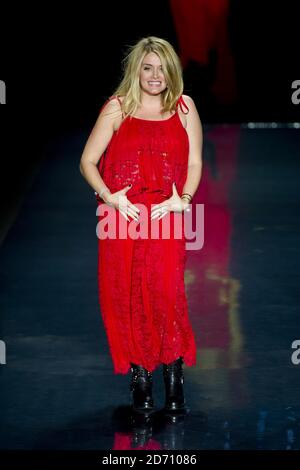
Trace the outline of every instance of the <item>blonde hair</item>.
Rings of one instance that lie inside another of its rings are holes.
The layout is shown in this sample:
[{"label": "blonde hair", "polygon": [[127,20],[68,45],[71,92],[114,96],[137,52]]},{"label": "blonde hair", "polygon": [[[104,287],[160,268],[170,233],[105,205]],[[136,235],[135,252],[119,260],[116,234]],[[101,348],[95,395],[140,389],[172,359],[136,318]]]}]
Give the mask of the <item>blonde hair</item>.
[{"label": "blonde hair", "polygon": [[144,57],[151,52],[156,53],[160,58],[167,86],[161,95],[162,99],[162,113],[175,110],[177,102],[183,91],[184,87],[182,75],[182,66],[179,58],[172,45],[166,40],[153,36],[140,39],[135,45],[129,47],[129,51],[123,60],[123,77],[119,85],[113,92],[113,96],[118,96],[123,97],[121,106],[123,114],[131,116],[135,114],[138,108],[141,104],[141,90],[139,80],[140,71]]}]

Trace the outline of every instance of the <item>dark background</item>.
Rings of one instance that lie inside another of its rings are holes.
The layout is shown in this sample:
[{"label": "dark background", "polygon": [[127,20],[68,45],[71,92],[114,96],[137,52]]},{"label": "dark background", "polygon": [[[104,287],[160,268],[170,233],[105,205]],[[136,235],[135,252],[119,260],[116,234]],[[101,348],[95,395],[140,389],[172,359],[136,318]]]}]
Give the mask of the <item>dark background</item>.
[{"label": "dark background", "polygon": [[[11,11],[8,16],[10,20],[1,32],[2,55],[1,79],[7,81],[7,103],[9,107],[31,116],[39,126],[41,116],[52,130],[58,127],[70,128],[94,116],[102,102],[111,92],[121,78],[121,61],[127,47],[146,35],[157,35],[170,41],[178,51],[178,42],[168,0],[162,0],[152,5],[139,1],[73,4],[50,3],[42,8],[36,5],[19,7],[14,18]],[[299,110],[290,102],[291,82],[299,77],[299,7],[296,1],[275,2],[266,0],[231,0],[228,27],[231,47],[234,57],[238,81],[238,104],[221,110],[220,104],[214,102],[209,89],[214,70],[213,50],[210,66],[193,74],[188,67],[184,72],[185,88],[197,102],[202,120],[206,122],[291,121],[299,118]]]},{"label": "dark background", "polygon": [[[8,9],[3,8],[3,16],[1,32],[1,69],[0,78],[6,82],[7,92],[7,105],[1,107],[1,150],[2,170],[1,186],[5,198],[22,183],[23,175],[34,161],[40,159],[48,143],[67,132],[77,132],[91,128],[103,103],[111,93],[121,78],[121,61],[128,46],[148,35],[156,35],[169,40],[178,51],[178,42],[168,0],[162,0],[152,4],[145,2],[58,3],[28,4]],[[185,92],[193,97],[197,105],[203,124],[227,122],[270,121],[285,122],[300,121],[300,107],[291,103],[291,82],[300,78],[298,41],[299,19],[298,2],[290,0],[282,2],[262,0],[232,0],[230,6],[228,26],[231,49],[234,57],[237,79],[237,102],[231,105],[223,106],[216,102],[211,92],[210,87],[214,72],[214,51],[212,51],[210,64],[206,67],[196,67],[192,63],[184,69]],[[7,178],[7,171],[15,170],[12,177]]]}]

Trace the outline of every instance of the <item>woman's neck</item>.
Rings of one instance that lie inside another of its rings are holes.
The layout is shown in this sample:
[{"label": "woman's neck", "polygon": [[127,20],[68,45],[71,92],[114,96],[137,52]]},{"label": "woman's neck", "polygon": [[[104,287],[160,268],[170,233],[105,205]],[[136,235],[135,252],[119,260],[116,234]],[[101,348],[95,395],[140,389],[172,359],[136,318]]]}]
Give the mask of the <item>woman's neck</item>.
[{"label": "woman's neck", "polygon": [[162,106],[161,99],[161,94],[157,95],[150,95],[146,93],[142,92],[141,94],[141,98],[142,108],[154,111],[160,111]]}]

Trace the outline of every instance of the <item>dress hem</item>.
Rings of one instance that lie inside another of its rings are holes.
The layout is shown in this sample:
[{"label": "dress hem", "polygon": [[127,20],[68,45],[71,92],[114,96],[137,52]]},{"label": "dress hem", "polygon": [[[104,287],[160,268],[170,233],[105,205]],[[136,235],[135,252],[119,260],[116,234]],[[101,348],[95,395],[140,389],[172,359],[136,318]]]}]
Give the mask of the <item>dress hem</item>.
[{"label": "dress hem", "polygon": [[[192,367],[197,365],[197,361],[196,357],[192,358],[188,356],[191,356],[187,353],[180,354],[180,353],[175,356],[177,357],[159,360],[155,365],[144,367],[150,372],[152,372],[157,369],[163,364],[168,364],[172,362],[178,358],[178,357],[182,357],[183,359],[183,364],[188,367]],[[114,366],[114,370],[113,371],[115,375],[120,374],[124,375],[129,373],[131,368],[130,363],[130,362],[134,362],[129,360],[124,366]],[[142,365],[144,364],[139,364]]]}]

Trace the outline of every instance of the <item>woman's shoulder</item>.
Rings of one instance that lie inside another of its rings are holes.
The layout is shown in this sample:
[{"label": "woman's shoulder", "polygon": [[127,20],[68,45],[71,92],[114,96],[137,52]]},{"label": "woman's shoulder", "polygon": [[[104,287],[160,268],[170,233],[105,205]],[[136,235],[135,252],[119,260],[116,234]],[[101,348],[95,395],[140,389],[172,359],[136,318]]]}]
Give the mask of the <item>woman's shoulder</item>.
[{"label": "woman's shoulder", "polygon": [[182,108],[182,107],[186,108],[184,110],[185,114],[189,115],[193,116],[191,115],[197,114],[197,108],[195,102],[192,97],[188,95],[182,94],[181,97],[181,105],[184,105],[180,107]]},{"label": "woman's shoulder", "polygon": [[114,95],[113,95],[109,97],[109,101],[115,105],[117,107],[119,104],[119,108],[122,103],[124,99],[124,96]]},{"label": "woman's shoulder", "polygon": [[101,114],[106,115],[110,115],[110,117],[113,121],[113,126],[115,131],[116,130],[120,124],[123,115],[121,107],[121,98],[113,95],[106,100],[101,109]]},{"label": "woman's shoulder", "polygon": [[113,111],[120,110],[120,104],[122,103],[123,97],[115,96],[117,95],[112,95],[106,100],[103,106],[106,109],[110,111]]},{"label": "woman's shoulder", "polygon": [[193,105],[194,103],[193,99],[189,95],[183,94],[182,93],[181,98],[187,105]]},{"label": "woman's shoulder", "polygon": [[182,99],[182,103],[184,103],[183,107],[181,108],[186,108],[182,111],[185,116],[187,124],[189,124],[193,127],[195,125],[201,124],[201,122],[197,107],[193,98],[188,95],[183,94],[181,95]]}]

